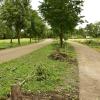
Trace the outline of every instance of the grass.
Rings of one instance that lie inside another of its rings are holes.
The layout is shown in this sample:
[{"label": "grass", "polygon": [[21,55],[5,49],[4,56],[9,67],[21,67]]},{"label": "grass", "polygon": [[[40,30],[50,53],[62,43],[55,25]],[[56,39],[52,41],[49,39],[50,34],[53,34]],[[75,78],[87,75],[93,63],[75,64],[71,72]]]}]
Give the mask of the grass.
[{"label": "grass", "polygon": [[79,41],[77,42],[81,42],[80,43],[88,45],[88,46],[93,48],[97,50],[98,51],[100,51],[100,39],[88,39],[90,40]]},{"label": "grass", "polygon": [[[10,43],[10,39],[5,39],[7,40],[0,40],[0,50],[14,47],[18,47],[19,46],[17,42],[17,39],[13,39],[13,43],[11,45]],[[24,38],[22,39],[21,40],[21,45],[20,46],[26,45],[30,44],[30,40],[26,38],[27,39]],[[32,40],[32,44],[33,43],[36,41]]]},{"label": "grass", "polygon": [[[58,45],[54,43],[54,44],[49,45],[34,52],[30,54],[6,63],[0,64],[0,96],[6,96],[10,91],[10,86],[15,83],[20,82],[21,82],[26,79],[27,76],[33,75],[33,77],[30,78],[32,79],[27,80],[23,86],[23,90],[25,91],[29,91],[28,90],[36,93],[37,92],[42,91],[40,92],[55,91],[64,91],[72,96],[73,100],[79,100],[74,98],[78,98],[78,80],[79,82],[78,71],[77,62],[73,63],[75,64],[66,61],[62,62],[49,59],[48,57],[58,46]],[[47,79],[42,81],[37,81],[34,76],[35,71],[36,71],[36,66],[34,65],[42,64],[47,67],[45,68],[49,71],[46,71],[50,74],[49,75]],[[67,44],[61,51],[67,53],[68,56],[72,59],[76,59],[76,54],[74,50],[71,46]]]}]

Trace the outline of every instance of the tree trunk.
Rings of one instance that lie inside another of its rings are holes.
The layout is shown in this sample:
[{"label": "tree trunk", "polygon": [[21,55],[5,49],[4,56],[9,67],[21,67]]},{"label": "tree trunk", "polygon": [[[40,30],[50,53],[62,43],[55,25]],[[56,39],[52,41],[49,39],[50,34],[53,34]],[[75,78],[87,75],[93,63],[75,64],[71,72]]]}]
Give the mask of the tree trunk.
[{"label": "tree trunk", "polygon": [[18,35],[18,43],[20,46],[20,35]]},{"label": "tree trunk", "polygon": [[21,31],[17,30],[17,35],[18,41],[18,45],[20,45],[20,32]]},{"label": "tree trunk", "polygon": [[11,45],[13,43],[12,39],[13,41],[12,36],[10,41]]},{"label": "tree trunk", "polygon": [[11,32],[10,35],[11,39],[10,37],[10,42],[12,45],[13,41],[13,34]]},{"label": "tree trunk", "polygon": [[30,33],[30,44],[32,41],[32,37]]},{"label": "tree trunk", "polygon": [[11,100],[22,100],[22,98],[21,87],[17,84],[12,86],[11,87]]},{"label": "tree trunk", "polygon": [[3,39],[6,39],[6,35],[4,33],[3,35]]},{"label": "tree trunk", "polygon": [[59,36],[60,38],[60,46],[62,49],[63,45],[63,34],[61,32]]}]

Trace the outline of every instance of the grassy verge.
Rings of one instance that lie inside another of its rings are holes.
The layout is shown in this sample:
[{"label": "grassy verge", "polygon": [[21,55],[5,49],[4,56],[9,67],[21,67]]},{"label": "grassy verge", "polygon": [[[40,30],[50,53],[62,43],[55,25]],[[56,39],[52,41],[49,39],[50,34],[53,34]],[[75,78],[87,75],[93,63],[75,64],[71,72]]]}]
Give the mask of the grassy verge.
[{"label": "grassy verge", "polygon": [[94,39],[91,40],[79,41],[80,43],[85,44],[95,49],[100,52],[100,39],[96,39],[92,40]]},{"label": "grassy verge", "polygon": [[[73,60],[75,60],[75,62],[63,61],[64,62],[58,61],[56,61],[48,58],[48,57],[58,46],[58,45],[54,43],[54,44],[49,45],[34,52],[30,54],[6,63],[2,64],[0,64],[0,96],[6,96],[10,91],[10,86],[15,83],[20,82],[21,82],[26,79],[27,76],[32,76],[31,79],[28,80],[24,83],[23,88],[24,91],[28,91],[34,92],[36,93],[40,91],[41,92],[55,91],[66,92],[66,94],[70,95],[71,98],[73,98],[73,100],[78,100],[78,80],[79,82],[78,72],[77,61],[74,59],[76,59],[76,55],[74,51],[73,47],[72,47],[68,44],[63,47],[65,48],[60,49],[61,51],[65,53]],[[45,80],[41,81],[37,81],[34,75],[35,72],[37,67],[36,65],[38,65],[41,64],[46,67],[47,72],[48,76]]]},{"label": "grassy verge", "polygon": [[[17,39],[13,39],[13,43],[11,45],[10,43],[10,39],[5,39],[7,40],[0,40],[0,50],[9,48],[18,47],[19,46],[17,42]],[[30,40],[28,39],[21,39],[21,45],[20,46],[26,45],[30,44]],[[36,40],[32,40],[32,43],[36,42],[34,41]]]}]

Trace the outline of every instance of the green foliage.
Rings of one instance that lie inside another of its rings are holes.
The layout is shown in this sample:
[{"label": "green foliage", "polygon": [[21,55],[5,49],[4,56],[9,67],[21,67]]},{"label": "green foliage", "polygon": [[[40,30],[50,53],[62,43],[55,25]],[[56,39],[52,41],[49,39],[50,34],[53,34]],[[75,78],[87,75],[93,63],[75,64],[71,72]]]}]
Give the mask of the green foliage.
[{"label": "green foliage", "polygon": [[86,39],[82,41],[78,40],[77,42],[88,45],[88,46],[93,48],[97,50],[98,51],[100,51],[100,38],[96,38],[92,39]]},{"label": "green foliage", "polygon": [[36,11],[31,9],[30,11],[31,15],[30,13],[30,19],[27,21],[31,24],[26,27],[26,31],[29,35],[31,40],[32,37],[38,38],[38,39],[44,36],[42,35],[45,34],[45,27],[46,27],[42,19],[38,14]]},{"label": "green foliage", "polygon": [[26,21],[28,18],[27,14],[29,14],[30,5],[30,1],[28,0],[5,0],[2,6],[1,7],[1,11],[0,15],[1,19],[5,22],[9,29],[9,30],[13,30],[13,28],[16,32],[16,33],[18,40],[19,45],[20,43],[20,35],[22,28],[23,30],[26,24]]},{"label": "green foliage", "polygon": [[52,29],[48,29],[48,27],[45,27],[45,32],[44,37],[49,38],[53,38],[57,36],[56,33],[55,35]]},{"label": "green foliage", "polygon": [[37,81],[42,81],[47,80],[47,79],[49,75],[48,71],[45,65],[41,63],[42,64],[35,65],[36,70],[35,73],[35,77]]},{"label": "green foliage", "polygon": [[29,37],[30,39],[30,43],[32,40],[33,35],[34,37],[38,37],[38,38],[42,37],[45,29],[45,25],[42,19],[38,14],[36,11],[32,10],[30,4],[30,0],[7,0],[3,1],[3,2],[0,9],[0,20],[2,24],[2,27],[0,27],[1,31],[1,35],[2,34],[6,35],[5,34],[4,32],[2,33],[2,30],[3,32],[5,27],[6,34],[10,34],[5,36],[8,38],[9,38],[9,35],[11,39],[16,38],[17,36],[19,45],[20,43],[20,38],[23,37]]},{"label": "green foliage", "polygon": [[80,28],[78,29],[74,29],[73,34],[72,33],[73,38],[86,38],[85,28],[84,30],[84,28]]},{"label": "green foliage", "polygon": [[35,16],[35,21],[34,19],[35,23],[36,35],[39,39],[43,34],[45,29],[45,25],[42,20],[41,17],[37,16],[36,18]]},{"label": "green foliage", "polygon": [[87,40],[82,43],[89,45],[90,47],[99,48],[100,48],[100,41],[96,40]]},{"label": "green foliage", "polygon": [[80,20],[81,16],[79,15],[82,9],[81,9],[83,2],[82,0],[62,0],[64,1],[60,0],[59,1],[57,0],[43,0],[43,1],[40,6],[39,9],[40,7],[40,11],[43,17],[51,26],[55,33],[56,32],[60,38],[61,46],[62,48],[63,38],[63,34],[67,33],[68,31],[72,31],[73,28],[77,25]]},{"label": "green foliage", "polygon": [[94,24],[92,23],[88,24],[85,29],[86,35],[90,36],[95,38],[100,37],[100,22],[95,23]]}]

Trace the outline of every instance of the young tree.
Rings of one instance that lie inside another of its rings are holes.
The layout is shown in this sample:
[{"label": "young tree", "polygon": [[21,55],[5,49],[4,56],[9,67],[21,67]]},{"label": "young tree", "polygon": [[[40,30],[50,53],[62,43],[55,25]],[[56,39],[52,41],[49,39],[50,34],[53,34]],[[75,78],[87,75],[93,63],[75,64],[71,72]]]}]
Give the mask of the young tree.
[{"label": "young tree", "polygon": [[3,5],[1,7],[1,16],[0,17],[2,21],[2,24],[6,24],[4,25],[8,27],[7,30],[9,30],[8,35],[10,33],[11,42],[9,43],[12,43],[12,37],[13,39],[12,31],[13,23],[14,19],[13,21],[14,16],[13,15],[13,11],[14,11],[12,3],[8,3],[11,1],[6,0],[8,1],[3,2]]},{"label": "young tree", "polygon": [[43,17],[51,26],[53,30],[57,33],[58,33],[58,35],[60,39],[60,44],[62,48],[63,42],[63,38],[65,33],[67,33],[67,32],[72,30],[78,23],[80,21],[80,17],[79,15],[82,9],[81,8],[83,5],[83,0],[43,0],[43,2],[41,2],[41,4],[39,8],[41,13]]},{"label": "young tree", "polygon": [[18,44],[20,45],[20,39],[21,35],[20,35],[22,28],[23,30],[26,24],[26,21],[28,17],[27,17],[29,12],[30,6],[30,0],[5,0],[3,4],[1,10],[2,8],[1,12],[2,20],[4,20],[7,24],[7,25],[11,31],[13,26],[14,28],[15,29],[18,40]]},{"label": "young tree", "polygon": [[100,37],[100,23],[99,22],[94,24],[93,23],[87,24],[86,28],[85,26],[86,33],[88,36],[95,37]]},{"label": "young tree", "polygon": [[[31,39],[33,35],[36,39],[37,37],[39,41],[40,36],[41,38],[43,33],[44,33],[45,25],[41,18],[36,11],[31,9],[31,11],[29,12],[31,12],[30,16],[30,20],[27,22],[31,24],[26,27],[27,29],[28,35],[29,33],[30,41],[31,43]],[[28,27],[29,28],[27,28],[27,27]]]}]

